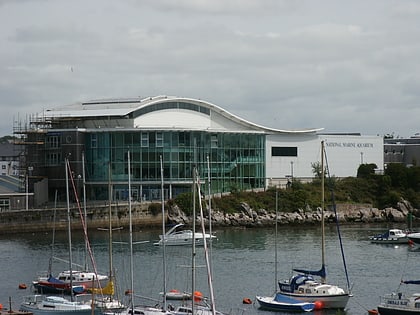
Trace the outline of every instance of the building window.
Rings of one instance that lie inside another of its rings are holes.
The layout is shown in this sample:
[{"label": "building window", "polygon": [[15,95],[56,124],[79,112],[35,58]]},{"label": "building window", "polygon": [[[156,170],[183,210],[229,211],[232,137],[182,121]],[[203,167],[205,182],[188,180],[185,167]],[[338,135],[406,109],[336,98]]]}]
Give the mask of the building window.
[{"label": "building window", "polygon": [[161,132],[157,132],[156,135],[156,147],[163,147],[163,133]]},{"label": "building window", "polygon": [[57,137],[56,135],[54,136],[49,136],[47,139],[47,144],[49,148],[58,148],[60,143],[60,139],[58,135]]},{"label": "building window", "polygon": [[97,148],[97,136],[96,134],[92,134],[91,137],[91,147],[93,148]]},{"label": "building window", "polygon": [[282,156],[297,157],[297,147],[272,147],[272,156]]},{"label": "building window", "polygon": [[51,153],[47,155],[48,165],[59,165],[60,163],[60,156],[62,156],[58,153]]},{"label": "building window", "polygon": [[217,148],[218,146],[218,139],[217,135],[211,135],[211,148]]},{"label": "building window", "polygon": [[6,211],[10,209],[10,203],[9,199],[0,199],[0,211]]},{"label": "building window", "polygon": [[141,134],[141,147],[149,147],[149,134],[145,132]]}]

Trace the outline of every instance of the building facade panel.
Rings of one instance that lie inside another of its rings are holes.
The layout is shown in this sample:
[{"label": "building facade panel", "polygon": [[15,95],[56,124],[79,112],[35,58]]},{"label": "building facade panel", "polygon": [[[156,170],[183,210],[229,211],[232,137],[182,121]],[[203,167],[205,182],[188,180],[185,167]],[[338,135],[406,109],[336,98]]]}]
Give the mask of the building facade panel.
[{"label": "building facade panel", "polygon": [[[27,133],[26,155],[31,157],[31,178],[33,182],[48,177],[49,199],[53,200],[56,189],[61,196],[65,195],[64,159],[69,158],[79,197],[85,184],[88,200],[128,200],[128,151],[130,155],[132,195],[133,200],[161,200],[161,158],[165,187],[165,198],[172,198],[180,193],[190,191],[194,166],[198,169],[201,180],[207,184],[209,171],[211,178],[211,191],[216,194],[246,189],[264,189],[270,186],[285,183],[294,178],[309,180],[313,178],[312,164],[320,161],[320,142],[325,139],[330,169],[333,175],[340,177],[355,176],[360,163],[375,163],[381,169],[383,165],[383,151],[382,138],[351,135],[325,135],[317,133],[320,129],[293,131],[279,130],[256,125],[227,112],[215,105],[199,100],[171,97],[158,97],[145,99],[113,100],[88,102],[48,111],[40,128],[39,121]],[[110,181],[112,188],[112,196],[108,195]]]}]

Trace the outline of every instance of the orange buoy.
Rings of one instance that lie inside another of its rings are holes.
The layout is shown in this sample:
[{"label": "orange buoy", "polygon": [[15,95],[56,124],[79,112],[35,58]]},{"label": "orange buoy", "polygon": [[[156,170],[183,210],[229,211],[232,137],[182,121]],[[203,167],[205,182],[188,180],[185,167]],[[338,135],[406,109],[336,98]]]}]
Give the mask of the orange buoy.
[{"label": "orange buoy", "polygon": [[374,309],[370,310],[368,310],[368,314],[371,315],[378,315],[379,314],[378,310]]},{"label": "orange buoy", "polygon": [[0,302],[0,310],[4,309],[3,308],[3,306]]},{"label": "orange buoy", "polygon": [[176,289],[173,289],[169,291],[172,293],[180,293],[180,291]]},{"label": "orange buoy", "polygon": [[203,298],[203,294],[199,291],[195,291],[194,294],[194,301],[198,302],[202,300]]},{"label": "orange buoy", "polygon": [[324,303],[321,301],[315,301],[314,304],[314,309],[316,310],[320,310],[324,308]]},{"label": "orange buoy", "polygon": [[252,304],[252,300],[249,298],[244,298],[243,300],[243,304]]},{"label": "orange buoy", "polygon": [[20,283],[18,287],[20,288],[18,289],[26,289],[27,288],[26,284],[22,283]]},{"label": "orange buoy", "polygon": [[131,295],[132,293],[133,292],[129,289],[128,288],[125,292],[125,295]]}]

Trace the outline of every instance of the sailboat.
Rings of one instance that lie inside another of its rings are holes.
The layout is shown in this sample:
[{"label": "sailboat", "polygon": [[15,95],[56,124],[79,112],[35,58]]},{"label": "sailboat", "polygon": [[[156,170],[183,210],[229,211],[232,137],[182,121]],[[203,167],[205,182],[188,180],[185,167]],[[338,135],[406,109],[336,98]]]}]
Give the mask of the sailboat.
[{"label": "sailboat", "polygon": [[[325,172],[324,165],[325,154],[324,141],[322,141],[321,144],[321,258],[322,262],[320,270],[293,269],[297,274],[293,275],[290,279],[279,283],[279,292],[284,295],[298,300],[316,303],[318,303],[320,308],[325,308],[344,309],[351,295],[348,287],[346,290],[336,285],[328,284],[326,278],[325,240],[324,204],[325,200],[324,191]],[[320,281],[316,281],[314,276],[320,277]],[[345,263],[344,256],[343,256],[343,260]]]},{"label": "sailboat", "polygon": [[[67,270],[59,272],[57,276],[52,276],[52,263],[53,259],[59,259],[54,257],[53,252],[49,262],[48,275],[40,276],[32,284],[38,293],[47,294],[77,294],[84,293],[86,289],[95,288],[100,288],[106,285],[109,276],[99,274],[93,271],[88,271],[87,263],[88,251],[89,247],[86,226],[86,216],[85,181],[84,154],[82,158],[83,164],[83,185],[84,207],[84,217],[80,216],[83,224],[85,241],[85,261],[84,266],[78,266],[84,268],[81,270]],[[79,210],[81,213],[79,198],[78,198],[74,184],[74,178],[70,177]],[[70,165],[67,159],[69,171],[71,175]],[[72,263],[72,267],[77,264]],[[55,231],[53,231],[53,239],[54,235]],[[52,244],[52,250],[54,245]]]},{"label": "sailboat", "polygon": [[[112,314],[119,313],[125,309],[125,306],[121,303],[120,299],[116,297],[115,286],[115,274],[113,266],[113,249],[112,244],[113,236],[112,215],[112,200],[111,177],[111,168],[109,163],[108,172],[108,191],[109,197],[108,228],[100,228],[100,230],[108,230],[108,235],[109,265],[109,280],[107,284],[104,288],[93,288],[86,290],[94,296],[94,299],[93,299],[95,307],[101,309],[103,313]],[[115,229],[121,229],[120,227]]]},{"label": "sailboat", "polygon": [[[275,292],[272,296],[256,296],[256,299],[262,309],[274,311],[278,311],[309,312],[315,309],[316,305],[315,303],[302,301],[289,297],[279,292]],[[278,191],[276,191],[276,209],[275,232],[275,272],[274,270],[275,278],[275,291],[277,287],[277,249],[278,227]]]},{"label": "sailboat", "polygon": [[[128,188],[129,210],[129,231],[130,261],[130,273],[131,287],[128,291],[131,296],[129,304],[130,304],[125,310],[119,313],[119,315],[132,315],[136,314],[143,315],[172,315],[172,312],[167,310],[166,303],[165,301],[163,307],[159,307],[159,305],[154,306],[136,305],[134,303],[135,292],[134,291],[134,273],[133,250],[133,233],[132,222],[131,185],[131,170],[130,155],[130,151],[127,152],[128,170]],[[163,300],[166,301],[166,299]]]},{"label": "sailboat", "polygon": [[[100,310],[95,308],[90,304],[83,303],[75,300],[71,289],[71,300],[58,296],[45,296],[37,294],[25,297],[23,302],[20,306],[20,310],[30,312],[35,315],[45,315],[49,314],[58,315],[63,315],[67,314],[76,315],[84,315],[101,314]],[[71,225],[71,221],[69,200],[68,177],[70,170],[68,159],[66,157],[65,162],[65,173],[67,197],[67,214],[69,257],[70,288],[72,288],[72,248]]]},{"label": "sailboat", "polygon": [[[202,298],[195,289],[195,259],[196,255],[195,248],[195,241],[192,242],[192,286],[193,298],[191,301],[191,305],[182,305],[177,307],[173,312],[174,315],[224,315],[224,313],[216,310],[213,286],[212,281],[212,270],[210,264],[210,260],[208,247],[206,238],[203,239],[204,252],[210,296],[210,303],[207,303],[206,299]],[[201,233],[205,235],[204,217],[202,203],[199,177],[196,168],[194,168],[193,173],[193,237],[195,234],[195,219],[196,215],[195,213],[196,195],[198,195],[199,201],[201,224]]]}]

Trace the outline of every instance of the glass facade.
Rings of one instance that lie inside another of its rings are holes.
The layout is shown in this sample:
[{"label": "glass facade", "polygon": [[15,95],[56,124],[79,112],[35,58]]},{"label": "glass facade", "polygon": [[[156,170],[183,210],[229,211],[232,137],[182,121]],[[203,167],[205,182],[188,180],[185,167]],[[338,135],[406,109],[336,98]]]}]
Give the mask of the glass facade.
[{"label": "glass facade", "polygon": [[265,136],[261,134],[239,133],[213,133],[202,131],[144,131],[132,132],[123,131],[88,133],[85,138],[86,158],[86,181],[89,182],[96,200],[108,199],[108,169],[111,169],[111,177],[114,194],[113,199],[124,200],[128,199],[128,169],[127,152],[130,151],[131,178],[132,194],[134,200],[159,200],[161,193],[161,172],[160,160],[162,156],[165,187],[165,198],[175,197],[179,193],[191,190],[193,165],[196,165],[202,182],[207,182],[208,174],[208,164],[210,165],[212,193],[219,193],[264,187],[265,167]]}]

